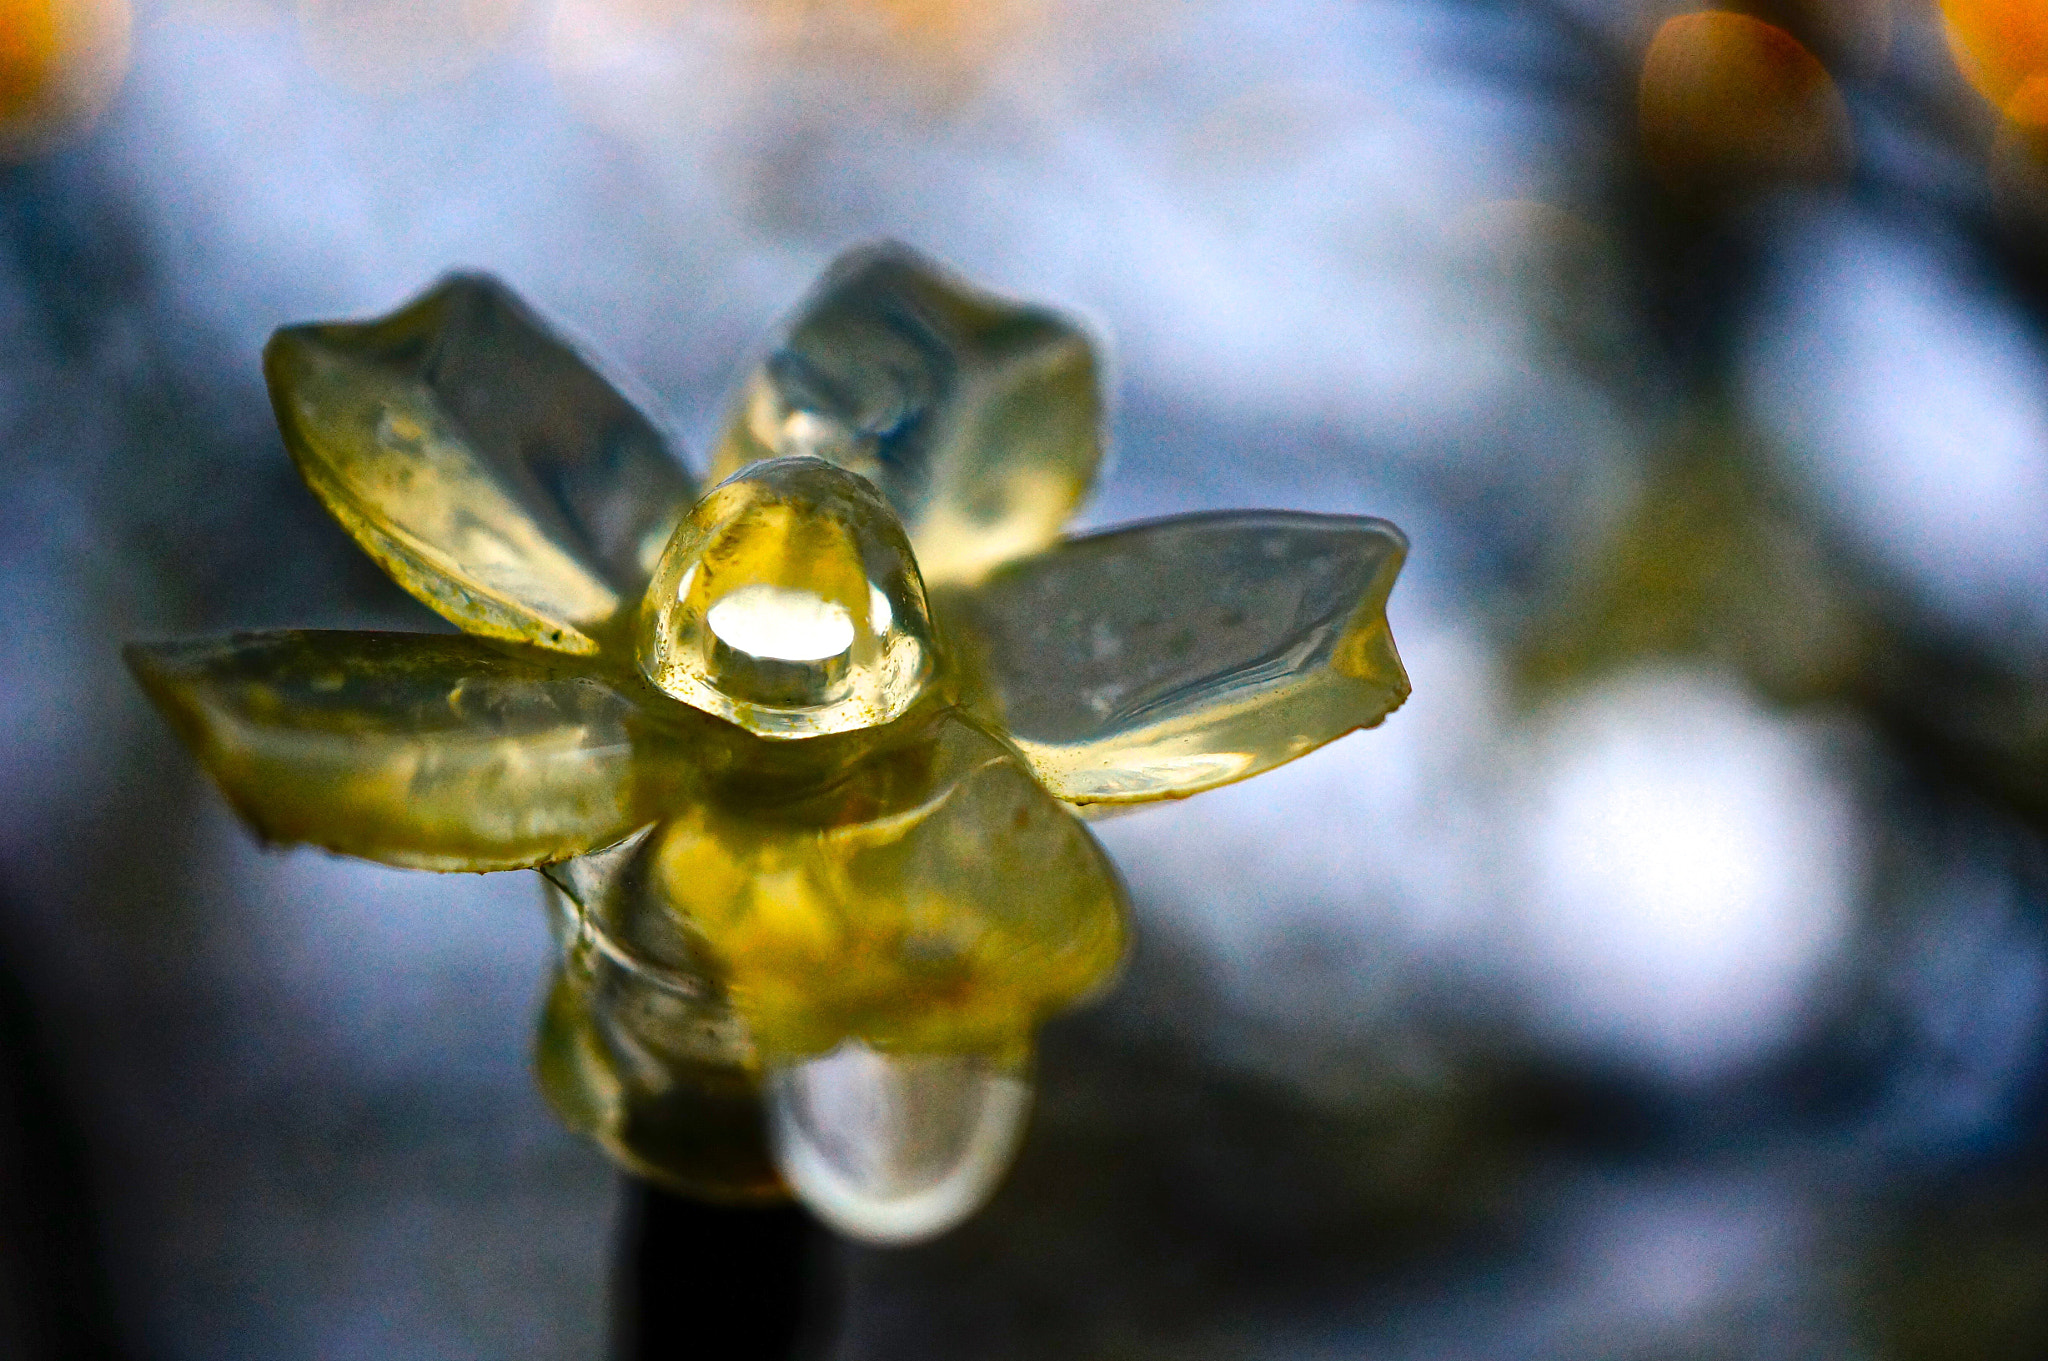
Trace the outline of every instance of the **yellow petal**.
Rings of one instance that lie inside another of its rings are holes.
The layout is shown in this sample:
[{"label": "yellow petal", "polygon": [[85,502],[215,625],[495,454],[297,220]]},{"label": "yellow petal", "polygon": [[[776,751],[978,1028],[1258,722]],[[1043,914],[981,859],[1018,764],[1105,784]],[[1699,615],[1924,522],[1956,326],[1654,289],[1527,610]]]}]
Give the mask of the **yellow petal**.
[{"label": "yellow petal", "polygon": [[265,351],[265,368],[284,439],[307,483],[355,539],[408,591],[467,631],[577,653],[595,653],[616,619],[631,617],[664,542],[694,496],[693,483],[648,421],[568,346],[547,331],[507,289],[486,277],[456,276],[387,318],[371,322],[301,326],[278,331]]},{"label": "yellow petal", "polygon": [[714,456],[714,475],[722,478],[757,459],[798,454],[824,458],[876,482],[902,518],[927,583],[972,582],[996,564],[1050,545],[1089,487],[1101,458],[1101,407],[1095,357],[1086,336],[1071,322],[1045,310],[1015,306],[957,282],[903,246],[885,245],[857,250],[838,261],[794,320],[784,340],[747,381]]},{"label": "yellow petal", "polygon": [[498,870],[548,862],[606,845],[651,820],[662,795],[637,773],[641,758],[664,742],[625,695],[549,653],[458,636],[332,632],[285,632],[128,648],[128,664],[243,817],[268,841],[310,844],[395,865],[441,870]]},{"label": "yellow petal", "polygon": [[[1039,786],[1015,754],[952,711],[862,763],[838,784],[795,801],[724,800],[694,804],[660,827],[649,843],[649,892],[720,978],[767,1064],[826,1053],[851,1038],[888,1053],[1022,1053],[1037,1023],[1103,984],[1123,951],[1123,892],[1107,857],[1078,819]],[[633,930],[643,939],[658,913],[644,911]]]},{"label": "yellow petal", "polygon": [[1048,553],[1008,566],[977,589],[934,599],[946,640],[964,655],[975,705],[990,725],[1007,733],[1054,795],[1078,803],[1133,802],[1183,796],[1280,765],[1354,729],[1376,724],[1404,700],[1410,688],[1385,620],[1385,603],[1406,552],[1406,540],[1394,526],[1373,518],[1235,511],[1158,520],[1069,541]]},{"label": "yellow petal", "polygon": [[870,483],[816,458],[786,458],[751,465],[707,494],[683,521],[661,560],[643,610],[639,656],[644,673],[661,691],[767,738],[806,738],[879,726],[902,715],[924,694],[936,663],[924,590],[901,527]]}]

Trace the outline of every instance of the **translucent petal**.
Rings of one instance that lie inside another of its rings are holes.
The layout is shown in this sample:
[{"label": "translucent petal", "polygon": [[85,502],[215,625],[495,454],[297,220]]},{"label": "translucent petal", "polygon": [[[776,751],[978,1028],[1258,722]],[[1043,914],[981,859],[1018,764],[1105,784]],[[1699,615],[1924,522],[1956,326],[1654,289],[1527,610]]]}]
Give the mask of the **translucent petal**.
[{"label": "translucent petal", "polygon": [[637,955],[605,932],[600,919],[612,904],[639,896],[638,867],[644,835],[613,851],[550,869],[549,899],[561,948],[560,963],[539,1024],[535,1062],[542,1090],[565,1124],[593,1139],[632,1171],[680,1192],[722,1201],[760,1201],[786,1195],[770,1157],[751,1040],[716,984],[699,971],[662,965]]},{"label": "translucent petal", "polygon": [[647,677],[666,693],[766,737],[804,738],[877,726],[900,716],[925,692],[935,661],[923,585],[901,528],[870,484],[816,458],[788,458],[754,464],[705,495],[679,526],[658,566],[641,621],[640,661]]},{"label": "translucent petal", "polygon": [[546,652],[452,635],[328,632],[285,632],[127,648],[130,667],[245,819],[267,840],[307,843],[396,865],[442,870],[496,870],[552,861],[613,842],[651,819],[661,795],[636,769],[636,748],[659,747],[671,739],[648,731],[637,707],[616,689]]},{"label": "translucent petal", "polygon": [[774,1157],[788,1185],[826,1224],[851,1237],[882,1245],[906,1244],[932,1238],[958,1225],[988,1201],[1014,1157],[1030,1109],[1031,1086],[1021,1063],[983,1054],[886,1054],[851,1041],[828,1055],[771,1072],[765,1085]]},{"label": "translucent petal", "polygon": [[1048,546],[1088,490],[1101,457],[1101,407],[1095,358],[1087,338],[1074,324],[1048,311],[1012,305],[957,282],[903,246],[885,245],[855,251],[838,261],[792,323],[785,339],[746,383],[714,458],[714,475],[722,477],[759,458],[803,454],[826,458],[877,483],[902,518],[928,583],[972,582],[995,564]]},{"label": "translucent petal", "polygon": [[966,658],[976,705],[990,724],[1008,735],[1055,795],[1077,803],[1129,802],[1182,796],[1254,774],[1381,719],[1404,700],[1410,688],[1386,624],[1384,606],[1407,549],[1402,534],[1383,520],[1276,512],[1235,512],[1154,521],[1078,539],[999,571],[978,589],[935,600],[946,636]]},{"label": "translucent petal", "polygon": [[695,494],[692,482],[648,421],[567,345],[551,334],[507,289],[488,278],[457,275],[388,318],[370,322],[289,327],[273,335],[264,362],[284,439],[308,484],[355,539],[407,590],[467,631],[578,653],[593,653],[623,609],[629,621],[662,546]]},{"label": "translucent petal", "polygon": [[868,759],[827,789],[793,801],[731,798],[691,805],[658,830],[652,845],[654,879],[715,966],[766,1061],[781,1063],[828,1052],[850,1037],[893,1051],[961,1053],[998,1049],[1104,982],[1120,958],[1123,941],[1122,889],[1105,854],[1079,820],[1041,788],[1011,751],[949,710]]}]

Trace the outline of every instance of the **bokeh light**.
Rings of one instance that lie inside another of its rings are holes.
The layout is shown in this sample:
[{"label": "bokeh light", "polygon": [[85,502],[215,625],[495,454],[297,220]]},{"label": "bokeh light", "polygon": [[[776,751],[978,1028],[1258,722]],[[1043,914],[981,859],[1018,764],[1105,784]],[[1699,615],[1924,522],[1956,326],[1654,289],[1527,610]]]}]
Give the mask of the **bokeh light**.
[{"label": "bokeh light", "polygon": [[1601,1056],[1694,1082],[1756,1061],[1792,1033],[1812,1005],[1824,968],[1842,950],[1860,893],[1863,839],[1851,784],[1831,755],[1825,733],[1770,711],[1723,676],[1654,668],[1622,674],[1588,691],[1562,697],[1535,719],[1524,800],[1508,816],[1523,842],[1517,934],[1537,1022],[1550,1033]]},{"label": "bokeh light", "polygon": [[1782,446],[1790,481],[1844,540],[1950,623],[1992,647],[2030,656],[2048,651],[2048,400],[2037,377],[2048,365],[2048,341],[1982,277],[1958,265],[1959,251],[1914,238],[1874,214],[1837,218],[1794,215],[1779,222],[1784,247],[1779,274],[1751,319],[1746,388],[1760,422]]},{"label": "bokeh light", "polygon": [[706,115],[744,122],[751,106],[766,99],[834,107],[846,119],[886,124],[897,120],[928,121],[978,93],[1019,52],[1029,52],[1040,38],[1041,7],[1016,0],[685,0],[552,0],[546,28],[546,60],[562,90],[594,123],[637,140],[661,135],[670,125]]},{"label": "bokeh light", "polygon": [[1941,10],[1947,42],[1962,73],[1985,98],[2010,118],[2034,126],[2048,125],[2048,7],[2039,0],[1941,0]]},{"label": "bokeh light", "polygon": [[1672,17],[1659,28],[1645,56],[1640,79],[1639,111],[1644,151],[1654,172],[1669,186],[1680,191],[1712,191],[1761,180],[1826,178],[1845,170],[1851,151],[1846,107],[1828,71],[1798,40],[1780,28],[1743,14],[1709,11]]},{"label": "bokeh light", "polygon": [[16,159],[41,152],[83,130],[101,113],[120,85],[130,59],[132,14],[127,0],[0,0],[0,159]]}]

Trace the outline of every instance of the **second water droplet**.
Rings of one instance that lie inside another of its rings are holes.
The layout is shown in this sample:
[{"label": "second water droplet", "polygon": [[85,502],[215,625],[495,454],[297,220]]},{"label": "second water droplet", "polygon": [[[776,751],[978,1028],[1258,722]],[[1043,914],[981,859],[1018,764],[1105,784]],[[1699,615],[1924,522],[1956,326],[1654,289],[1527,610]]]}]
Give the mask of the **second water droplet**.
[{"label": "second water droplet", "polygon": [[780,1172],[798,1196],[824,1221],[847,1236],[878,1244],[905,1245],[942,1234],[974,1213],[992,1194],[1015,1154],[1029,1109],[1032,1088],[1021,1067],[984,1054],[886,1055],[852,1040],[826,1056],[772,1072],[765,1085],[773,1150]]}]

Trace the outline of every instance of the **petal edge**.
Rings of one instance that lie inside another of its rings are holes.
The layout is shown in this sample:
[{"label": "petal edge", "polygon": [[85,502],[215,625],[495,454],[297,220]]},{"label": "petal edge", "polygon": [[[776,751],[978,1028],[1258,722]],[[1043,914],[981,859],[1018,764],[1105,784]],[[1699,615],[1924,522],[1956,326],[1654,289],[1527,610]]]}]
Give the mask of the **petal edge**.
[{"label": "petal edge", "polygon": [[838,259],[800,308],[773,352],[754,370],[737,400],[713,459],[716,478],[761,459],[802,453],[824,458],[876,482],[902,519],[928,584],[977,581],[996,564],[1049,546],[1090,488],[1101,457],[1101,395],[1095,350],[1079,326],[1052,311],[1011,303],[971,287],[906,247],[887,242],[856,249]]},{"label": "petal edge", "polygon": [[266,345],[264,366],[281,432],[307,484],[363,548],[404,588],[467,631],[580,654],[594,653],[617,617],[635,608],[666,536],[694,497],[693,482],[647,419],[502,285],[485,277],[457,275],[381,320],[284,327]]},{"label": "petal edge", "polygon": [[1406,553],[1406,537],[1382,519],[1283,512],[1223,512],[1150,521],[1076,539],[1000,570],[980,587],[933,600],[951,642],[964,653],[974,708],[1015,743],[1053,794],[1074,803],[1129,803],[1181,797],[1256,774],[1383,718],[1406,698],[1410,687],[1385,619],[1385,603]]},{"label": "petal edge", "polygon": [[133,673],[247,823],[267,841],[310,845],[413,869],[486,871],[543,864],[614,842],[653,816],[636,768],[637,708],[626,696],[548,653],[459,636],[302,631],[126,648]]}]

